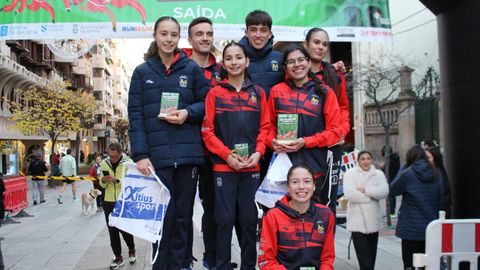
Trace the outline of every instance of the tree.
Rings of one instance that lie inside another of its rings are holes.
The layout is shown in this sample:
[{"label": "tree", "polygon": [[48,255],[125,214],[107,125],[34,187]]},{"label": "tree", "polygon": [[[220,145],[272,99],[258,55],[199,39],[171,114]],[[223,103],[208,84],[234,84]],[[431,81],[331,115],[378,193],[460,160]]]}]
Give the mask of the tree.
[{"label": "tree", "polygon": [[[411,80],[411,74],[414,70],[401,63],[393,57],[378,57],[374,62],[370,61],[367,65],[355,67],[355,77],[354,81],[356,90],[364,92],[375,109],[380,120],[381,125],[384,131],[385,139],[385,160],[384,171],[388,177],[390,170],[390,156],[392,152],[390,143],[391,139],[391,129],[398,121],[400,115],[414,104],[417,95],[412,91]],[[398,113],[387,116],[386,105],[395,99],[402,100]],[[386,200],[387,221],[387,225],[391,227],[390,210],[390,205],[389,200]]]},{"label": "tree", "polygon": [[90,99],[86,94],[81,91],[76,92],[68,90],[69,82],[54,81],[56,82],[51,82],[44,86],[35,86],[25,89],[17,89],[19,100],[9,102],[13,114],[10,118],[15,124],[12,128],[16,128],[26,135],[46,133],[52,142],[51,153],[54,153],[55,145],[60,135],[66,135],[70,131],[78,131],[83,129],[81,116],[88,114],[95,109],[95,102],[92,96]]},{"label": "tree", "polygon": [[128,133],[127,133],[129,126],[129,121],[126,119],[120,118],[116,120],[115,120],[112,127],[115,132],[117,138],[119,143],[121,144],[124,150],[127,150],[128,138]]},{"label": "tree", "polygon": [[76,114],[80,121],[79,125],[79,129],[76,130],[76,142],[77,140],[76,149],[76,158],[79,165],[80,163],[80,135],[81,131],[92,128],[95,122],[95,117],[96,109],[95,98],[88,92],[80,89],[74,92],[75,100],[73,100],[72,105]]}]

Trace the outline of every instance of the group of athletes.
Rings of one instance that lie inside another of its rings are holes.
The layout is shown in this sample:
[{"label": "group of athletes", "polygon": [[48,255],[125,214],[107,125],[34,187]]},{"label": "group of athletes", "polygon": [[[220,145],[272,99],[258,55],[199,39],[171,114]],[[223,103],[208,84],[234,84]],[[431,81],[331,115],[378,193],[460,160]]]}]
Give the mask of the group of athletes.
[{"label": "group of athletes", "polygon": [[[289,192],[264,218],[257,264],[263,269],[333,269],[334,252],[333,239],[337,177],[342,152],[340,147],[350,129],[348,98],[343,74],[324,60],[329,48],[328,32],[315,27],[308,31],[303,45],[293,44],[281,52],[273,51],[272,18],[267,12],[256,10],[247,14],[245,36],[238,42],[229,42],[223,49],[221,61],[217,61],[212,53],[214,34],[211,20],[203,17],[195,18],[188,27],[188,40],[192,49],[179,49],[180,26],[174,17],[160,17],[155,24],[152,43],[143,63],[136,68],[133,74],[129,92],[128,111],[130,126],[129,132],[132,158],[141,172],[148,175],[152,167],[170,191],[171,199],[165,218],[161,243],[153,245],[160,252],[152,269],[191,269],[194,258],[192,252],[193,236],[192,213],[198,178],[200,196],[204,210],[202,227],[205,250],[202,264],[209,269],[232,269],[231,260],[232,231],[235,227],[241,250],[241,269],[255,269],[257,262],[256,238],[257,222],[257,208],[255,204],[255,193],[267,171],[272,153],[287,153],[294,166],[289,171],[287,185]],[[296,114],[298,118],[297,139],[287,143],[277,141],[277,119],[279,114]],[[178,93],[178,106],[164,117],[158,118],[162,100],[162,93]],[[327,167],[327,150],[332,151],[334,163]]]}]

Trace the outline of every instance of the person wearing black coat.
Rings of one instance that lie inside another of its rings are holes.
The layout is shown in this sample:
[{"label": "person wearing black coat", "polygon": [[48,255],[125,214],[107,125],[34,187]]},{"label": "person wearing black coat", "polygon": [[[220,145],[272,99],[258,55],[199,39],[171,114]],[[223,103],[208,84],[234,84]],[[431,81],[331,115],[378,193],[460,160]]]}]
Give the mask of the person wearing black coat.
[{"label": "person wearing black coat", "polygon": [[396,231],[396,236],[402,239],[402,258],[405,269],[413,269],[413,253],[425,253],[425,233],[427,225],[432,221],[438,218],[438,214],[440,210],[444,210],[444,189],[441,175],[429,162],[424,150],[419,146],[414,146],[407,151],[406,158],[406,168],[400,172],[390,185],[390,193],[395,196],[402,195],[402,202],[399,210],[398,221]]},{"label": "person wearing black coat", "polygon": [[[180,37],[180,26],[176,18],[165,16],[158,19],[154,27],[154,40],[146,56],[146,62],[138,66],[133,73],[129,92],[128,111],[130,126],[129,130],[132,158],[136,163],[137,168],[145,175],[150,175],[150,169],[154,169],[156,173],[169,190],[171,197],[164,221],[162,239],[159,245],[155,243],[153,247],[154,251],[159,250],[158,257],[151,269],[170,270],[176,270],[189,267],[184,265],[184,259],[187,255],[188,241],[188,229],[191,222],[191,210],[196,190],[197,176],[197,166],[203,164],[202,144],[200,134],[200,125],[205,113],[204,99],[209,89],[209,82],[204,76],[201,68],[182,51],[177,48]],[[167,101],[166,96],[175,97],[168,102],[170,110],[160,115],[161,104]]]}]

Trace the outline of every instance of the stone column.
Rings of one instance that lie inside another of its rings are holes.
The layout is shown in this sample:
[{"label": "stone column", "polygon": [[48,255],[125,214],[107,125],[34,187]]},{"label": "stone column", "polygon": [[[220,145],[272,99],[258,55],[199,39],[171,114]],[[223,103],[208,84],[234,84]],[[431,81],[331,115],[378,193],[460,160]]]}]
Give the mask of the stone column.
[{"label": "stone column", "polygon": [[407,66],[405,66],[399,71],[401,76],[400,81],[400,85],[401,89],[399,95],[397,99],[397,106],[399,114],[398,123],[398,136],[397,145],[401,161],[403,161],[406,153],[410,147],[412,147],[415,143],[415,108],[414,104],[415,98],[415,94],[412,89],[412,75],[413,69]]}]

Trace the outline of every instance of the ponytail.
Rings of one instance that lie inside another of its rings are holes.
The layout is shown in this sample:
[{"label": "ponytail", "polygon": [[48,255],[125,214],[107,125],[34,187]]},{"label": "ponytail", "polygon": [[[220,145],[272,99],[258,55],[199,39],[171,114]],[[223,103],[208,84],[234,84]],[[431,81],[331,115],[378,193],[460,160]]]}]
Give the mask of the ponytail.
[{"label": "ponytail", "polygon": [[149,59],[159,55],[159,52],[158,47],[156,43],[156,41],[152,41],[147,51],[144,55],[144,61],[148,60]]},{"label": "ponytail", "polygon": [[328,91],[329,90],[325,88],[321,80],[310,70],[308,73],[308,77],[315,83],[315,87],[314,90],[317,95],[324,97],[326,97]]},{"label": "ponytail", "polygon": [[337,77],[333,68],[330,64],[324,61],[321,61],[321,66],[323,69],[323,80],[325,83],[327,85],[332,89],[337,96],[338,96],[338,89],[339,85],[338,81],[338,77]]}]

